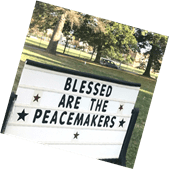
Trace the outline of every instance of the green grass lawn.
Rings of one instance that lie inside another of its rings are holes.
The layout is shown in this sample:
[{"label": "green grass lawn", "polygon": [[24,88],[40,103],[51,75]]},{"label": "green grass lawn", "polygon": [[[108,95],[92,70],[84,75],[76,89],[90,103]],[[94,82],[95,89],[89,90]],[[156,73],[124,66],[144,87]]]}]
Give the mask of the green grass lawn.
[{"label": "green grass lawn", "polygon": [[[91,54],[89,54],[85,52],[78,50],[70,48],[66,48],[65,54],[67,54],[77,57],[89,60],[91,59]],[[46,49],[49,43],[49,42],[39,39],[28,38],[27,36],[25,43],[25,44],[32,45],[39,47],[45,48]],[[124,65],[126,64],[121,64],[121,69],[127,70],[133,72],[134,72],[141,75],[144,73],[144,70],[132,67],[133,66]],[[56,51],[62,53],[63,53],[64,48],[65,47],[59,44]],[[158,77],[158,75],[153,73],[151,73],[151,77],[155,79],[159,78]],[[92,62],[95,58],[95,57],[94,55],[92,58]],[[119,66],[119,64],[116,65]]]},{"label": "green grass lawn", "polygon": [[[134,163],[136,155],[142,134],[146,119],[151,101],[153,94],[156,82],[156,80],[137,75],[116,69],[111,68],[100,65],[89,61],[84,64],[84,61],[79,59],[80,58],[66,56],[61,54],[52,55],[44,51],[38,50],[33,48],[29,46],[25,46],[22,53],[21,58],[18,69],[13,88],[14,93],[16,91],[17,87],[23,67],[26,59],[30,59],[39,62],[43,63],[62,67],[79,71],[84,72],[90,73],[102,76],[128,81],[132,82],[141,83],[141,87],[135,107],[139,108],[140,112],[131,138],[126,157],[126,161],[127,167],[132,168],[133,168]],[[45,48],[45,43],[43,45]],[[27,39],[26,42],[28,41]]]},{"label": "green grass lawn", "polygon": [[[91,54],[89,54],[85,52],[78,50],[67,47],[65,53],[66,54],[67,54],[77,57],[87,59],[89,59],[87,60],[91,59]],[[25,43],[25,44],[29,45],[33,45],[39,47],[45,48],[46,49],[48,45],[48,43],[50,42],[39,39],[36,39],[30,38],[27,37]],[[64,46],[59,44],[56,51],[62,53],[63,53],[64,47]],[[94,57],[93,58],[94,60]]]}]

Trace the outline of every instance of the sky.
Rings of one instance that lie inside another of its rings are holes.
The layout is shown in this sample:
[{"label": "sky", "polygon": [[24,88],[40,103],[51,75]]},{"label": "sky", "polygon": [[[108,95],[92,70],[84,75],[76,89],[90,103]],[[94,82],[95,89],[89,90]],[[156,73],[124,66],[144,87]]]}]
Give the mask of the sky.
[{"label": "sky", "polygon": [[151,46],[147,47],[144,49],[143,47],[141,50],[142,55],[143,54],[148,51],[151,50]]}]

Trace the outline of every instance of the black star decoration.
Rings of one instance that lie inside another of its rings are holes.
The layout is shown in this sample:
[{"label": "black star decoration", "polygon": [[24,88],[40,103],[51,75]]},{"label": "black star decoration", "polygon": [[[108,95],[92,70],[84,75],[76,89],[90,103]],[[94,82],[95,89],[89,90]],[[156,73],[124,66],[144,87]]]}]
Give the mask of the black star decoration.
[{"label": "black star decoration", "polygon": [[35,101],[39,102],[38,101],[39,97],[40,98],[38,94],[35,96],[34,97],[33,103]]},{"label": "black star decoration", "polygon": [[123,108],[123,105],[120,105],[119,110],[120,108],[120,112]]},{"label": "black star decoration", "polygon": [[75,138],[78,139],[77,137],[79,136],[78,132],[77,131],[75,135],[74,133],[74,140]]},{"label": "black star decoration", "polygon": [[122,120],[118,122],[120,123],[119,127],[122,126],[123,128],[123,125],[125,122],[123,118]]},{"label": "black star decoration", "polygon": [[24,122],[25,120],[25,116],[29,115],[27,114],[29,113],[25,113],[25,109],[23,109],[22,113],[16,113],[20,116],[19,117],[17,121],[19,121],[21,118]]}]

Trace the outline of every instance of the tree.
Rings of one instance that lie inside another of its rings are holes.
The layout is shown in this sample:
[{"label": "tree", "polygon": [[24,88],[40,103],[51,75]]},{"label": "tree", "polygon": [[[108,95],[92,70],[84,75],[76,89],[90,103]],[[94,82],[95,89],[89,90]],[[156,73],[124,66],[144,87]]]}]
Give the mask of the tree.
[{"label": "tree", "polygon": [[36,26],[40,31],[46,31],[48,29],[54,29],[55,26],[58,21],[59,18],[57,17],[60,13],[55,6],[45,3],[37,1],[36,2],[32,18],[29,28],[31,29]]},{"label": "tree", "polygon": [[64,48],[63,53],[65,53],[66,49],[67,45],[68,47],[68,42],[72,40],[73,39],[72,34],[72,29],[70,21],[66,21],[63,28],[63,32],[62,30],[64,36],[66,37],[65,47]]},{"label": "tree", "polygon": [[79,28],[75,29],[74,33],[75,37],[79,39],[84,42],[87,42],[91,47],[92,45],[93,49],[92,57],[96,50],[97,52],[97,57],[98,57],[100,50],[100,46],[101,40],[100,42],[101,36],[105,30],[105,26],[108,21],[103,19],[99,18],[86,14],[83,17],[81,22],[81,26]]},{"label": "tree", "polygon": [[79,21],[80,13],[79,13],[75,11],[70,10],[62,8],[63,9],[59,9],[62,11],[62,14],[59,19],[56,25],[52,35],[51,39],[47,48],[47,51],[50,53],[55,54],[56,52],[57,47],[58,43],[58,42],[60,39],[60,37],[64,27],[65,21],[68,20],[71,22],[71,29],[73,26],[73,24],[79,25],[80,22]]},{"label": "tree", "polygon": [[56,6],[37,1],[35,7],[30,28],[34,26],[35,24],[38,25],[39,29],[44,30],[46,30],[50,28],[53,29],[53,33],[47,49],[48,52],[54,54],[56,53],[57,46],[66,21],[68,21],[72,24],[70,24],[71,28],[72,28],[74,24],[79,25],[80,23],[79,19],[81,15],[81,13],[67,9]]},{"label": "tree", "polygon": [[134,29],[131,27],[114,22],[86,15],[84,18],[83,24],[81,24],[81,26],[77,31],[75,36],[77,36],[83,40],[88,42],[90,46],[92,46],[97,49],[97,53],[95,61],[96,63],[100,63],[100,58],[102,54],[106,54],[110,56],[110,57],[117,56],[118,58],[122,58],[124,54],[129,54],[130,49],[131,50],[136,50],[137,48],[137,42],[133,34],[134,34]]},{"label": "tree", "polygon": [[137,42],[133,34],[134,34],[135,29],[132,27],[114,22],[113,21],[109,27],[108,26],[108,31],[106,35],[105,41],[104,54],[109,57],[119,61],[121,62],[124,61],[128,63],[132,63],[134,59],[132,56],[132,53],[138,51]]},{"label": "tree", "polygon": [[144,54],[144,55],[149,56],[147,66],[145,72],[144,71],[143,76],[151,77],[150,76],[150,71],[153,66],[156,70],[159,70],[161,65],[162,58],[164,54],[168,39],[168,37],[166,36],[151,32],[145,31],[146,30],[136,29],[136,31],[135,36],[138,42],[138,45],[140,49],[145,48],[149,48]]}]

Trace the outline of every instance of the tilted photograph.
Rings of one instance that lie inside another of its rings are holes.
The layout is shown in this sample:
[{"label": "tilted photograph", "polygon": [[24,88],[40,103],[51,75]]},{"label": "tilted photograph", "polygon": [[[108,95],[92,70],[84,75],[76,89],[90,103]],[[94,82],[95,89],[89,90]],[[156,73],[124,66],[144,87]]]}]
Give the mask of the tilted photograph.
[{"label": "tilted photograph", "polygon": [[88,14],[72,10],[40,1],[36,1],[28,31],[25,37],[25,42],[21,57],[18,63],[19,65],[9,100],[3,124],[1,128],[1,133],[17,136],[49,146],[85,156],[130,168],[133,168],[151,102],[163,59],[168,40],[168,36],[145,30],[138,28],[133,25],[127,25]]}]

